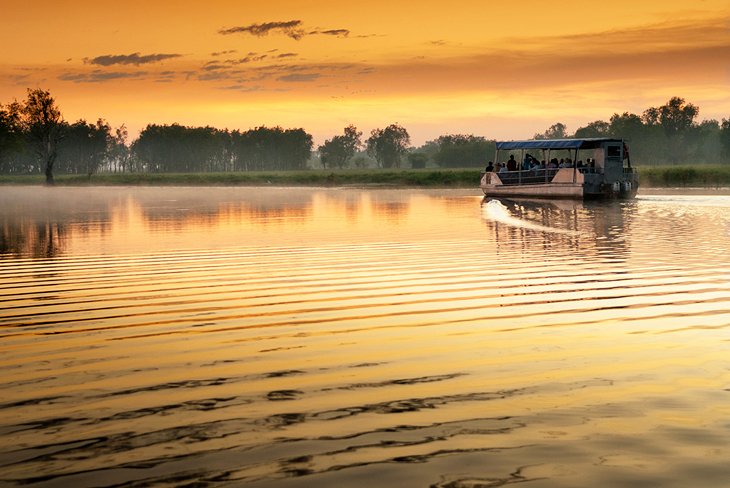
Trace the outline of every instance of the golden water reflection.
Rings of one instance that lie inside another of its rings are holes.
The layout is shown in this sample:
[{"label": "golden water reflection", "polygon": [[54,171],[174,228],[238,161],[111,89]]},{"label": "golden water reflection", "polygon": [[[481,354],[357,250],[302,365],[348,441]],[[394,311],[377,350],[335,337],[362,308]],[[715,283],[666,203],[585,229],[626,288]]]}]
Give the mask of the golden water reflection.
[{"label": "golden water reflection", "polygon": [[722,486],[730,477],[730,406],[730,197],[651,195],[629,202],[587,203],[580,202],[484,201],[476,191],[437,191],[271,188],[138,188],[34,189],[10,188],[0,194],[3,253],[0,257],[0,485],[79,486],[207,485],[212,486],[406,486],[473,487],[529,482],[530,486]]},{"label": "golden water reflection", "polygon": [[[222,248],[231,246],[334,243],[343,242],[396,241],[411,234],[420,238],[443,238],[457,233],[459,238],[490,239],[495,252],[518,244],[531,248],[541,245],[533,239],[523,239],[534,230],[527,227],[500,224],[482,216],[488,232],[470,222],[480,214],[480,197],[472,191],[442,191],[270,188],[39,188],[29,189],[8,187],[0,197],[0,253],[20,256],[53,257],[62,254],[122,254],[132,252],[154,252],[175,249]],[[504,201],[510,214],[518,219],[538,223],[549,230],[562,229],[574,232],[562,236],[556,232],[546,232],[543,246],[563,245],[572,250],[591,248],[599,235],[621,246],[634,209],[621,204],[595,205],[572,202]]]}]

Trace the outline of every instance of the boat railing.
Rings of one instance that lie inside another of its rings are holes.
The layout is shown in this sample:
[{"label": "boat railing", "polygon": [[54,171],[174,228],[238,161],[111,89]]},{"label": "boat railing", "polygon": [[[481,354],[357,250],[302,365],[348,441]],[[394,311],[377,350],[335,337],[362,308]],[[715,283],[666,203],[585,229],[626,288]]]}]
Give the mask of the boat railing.
[{"label": "boat railing", "polygon": [[522,170],[514,171],[505,171],[497,173],[503,185],[529,185],[550,183],[560,169],[557,168],[551,168],[547,169]]}]

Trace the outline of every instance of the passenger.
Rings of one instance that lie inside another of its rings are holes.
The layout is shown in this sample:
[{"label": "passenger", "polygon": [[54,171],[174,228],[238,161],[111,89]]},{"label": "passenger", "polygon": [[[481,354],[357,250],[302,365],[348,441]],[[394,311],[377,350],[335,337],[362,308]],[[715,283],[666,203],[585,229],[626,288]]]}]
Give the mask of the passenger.
[{"label": "passenger", "polygon": [[529,170],[531,164],[531,160],[534,158],[528,153],[527,153],[524,158],[522,165],[522,170]]},{"label": "passenger", "polygon": [[491,161],[489,161],[488,164],[485,169],[485,172],[494,172],[494,163]]},{"label": "passenger", "polygon": [[507,172],[508,171],[506,165],[507,164],[503,162],[499,164],[499,168],[500,168],[498,172],[501,173]]},{"label": "passenger", "polygon": [[559,167],[567,167],[565,166],[566,162],[564,158],[561,158],[559,162]]},{"label": "passenger", "polygon": [[553,169],[558,168],[557,159],[553,158],[554,159],[551,159],[548,165],[548,168]]},{"label": "passenger", "polygon": [[510,155],[510,157],[508,161],[507,162],[507,171],[516,171],[517,169],[517,163],[514,157],[514,155]]}]

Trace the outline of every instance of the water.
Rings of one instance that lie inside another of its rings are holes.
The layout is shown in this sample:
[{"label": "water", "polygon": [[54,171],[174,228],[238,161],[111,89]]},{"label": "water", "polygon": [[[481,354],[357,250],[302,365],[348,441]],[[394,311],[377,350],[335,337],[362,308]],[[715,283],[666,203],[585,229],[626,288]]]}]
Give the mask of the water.
[{"label": "water", "polygon": [[492,487],[524,482],[531,487],[730,486],[730,196],[643,195],[634,202],[597,204],[517,201],[483,202],[477,191],[205,188],[1,188],[0,199],[0,486],[307,486]]}]

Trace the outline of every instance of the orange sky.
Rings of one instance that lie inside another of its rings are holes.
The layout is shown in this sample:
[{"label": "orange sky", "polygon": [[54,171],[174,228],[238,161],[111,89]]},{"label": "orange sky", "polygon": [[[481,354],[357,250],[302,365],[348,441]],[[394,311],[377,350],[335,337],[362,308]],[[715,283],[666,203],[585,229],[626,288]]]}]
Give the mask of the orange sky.
[{"label": "orange sky", "polygon": [[595,119],[607,119],[615,112],[636,112],[664,103],[674,95],[700,106],[700,119],[730,117],[730,4],[729,0],[584,2],[571,0],[543,1],[374,1],[346,6],[337,1],[129,1],[121,4],[93,1],[3,1],[0,35],[0,104],[23,97],[28,86],[50,89],[68,120],[106,118],[114,127],[125,122],[133,136],[148,123],[173,123],[245,129],[264,124],[306,128],[319,144],[352,123],[365,132],[397,121],[408,129],[416,145],[445,133],[472,133],[490,138],[527,138],[560,120],[572,131]]}]

